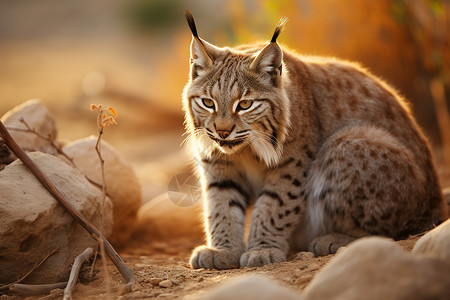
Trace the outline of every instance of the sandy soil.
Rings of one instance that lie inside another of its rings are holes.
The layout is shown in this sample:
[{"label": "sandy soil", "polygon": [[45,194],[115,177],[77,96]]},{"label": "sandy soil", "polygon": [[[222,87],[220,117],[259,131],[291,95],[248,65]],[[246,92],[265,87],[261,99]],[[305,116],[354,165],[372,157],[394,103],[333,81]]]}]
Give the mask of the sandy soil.
[{"label": "sandy soil", "polygon": [[[124,282],[121,276],[112,264],[108,263],[108,274],[106,278],[102,269],[87,283],[85,278],[82,283],[79,283],[74,293],[74,299],[102,299],[110,297],[112,299],[141,299],[154,298],[181,299],[186,296],[199,296],[218,286],[228,279],[247,274],[261,274],[278,281],[281,285],[289,287],[300,293],[320,270],[332,259],[334,255],[319,257],[297,259],[295,254],[290,257],[287,262],[270,264],[259,268],[247,268],[227,270],[195,270],[189,267],[188,260],[191,250],[199,241],[187,238],[183,240],[162,241],[151,244],[145,244],[134,243],[122,252],[122,257],[134,273],[139,284],[133,292],[123,293]],[[412,238],[396,242],[404,249],[410,251],[419,237],[410,237]],[[29,297],[26,299],[62,299],[63,290],[54,290],[50,295],[38,297]],[[172,282],[172,286],[167,288],[158,286],[158,282],[168,279]],[[9,297],[3,296],[2,299],[23,299],[18,297]],[[87,277],[87,271],[81,275]]]}]

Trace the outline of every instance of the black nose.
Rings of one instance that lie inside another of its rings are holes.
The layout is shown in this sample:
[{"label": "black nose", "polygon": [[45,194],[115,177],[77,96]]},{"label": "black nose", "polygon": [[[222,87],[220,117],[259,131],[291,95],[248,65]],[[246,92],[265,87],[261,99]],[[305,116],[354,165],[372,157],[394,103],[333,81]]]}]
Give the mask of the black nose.
[{"label": "black nose", "polygon": [[231,131],[227,130],[216,130],[218,134],[221,138],[225,139],[230,135]]}]

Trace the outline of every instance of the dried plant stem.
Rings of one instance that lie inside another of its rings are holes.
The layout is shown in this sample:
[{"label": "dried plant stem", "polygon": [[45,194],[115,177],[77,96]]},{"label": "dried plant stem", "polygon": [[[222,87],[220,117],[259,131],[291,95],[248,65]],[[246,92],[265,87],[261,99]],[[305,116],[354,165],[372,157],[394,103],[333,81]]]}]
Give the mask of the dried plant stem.
[{"label": "dried plant stem", "polygon": [[70,157],[63,151],[61,146],[55,141],[55,137],[50,134],[47,136],[43,135],[30,126],[23,118],[18,119],[26,128],[27,129],[17,128],[12,128],[8,127],[7,129],[16,131],[27,132],[31,133],[35,135],[41,139],[46,140],[57,152],[59,154],[66,158],[68,160],[69,160],[72,165],[76,166],[72,158]]},{"label": "dried plant stem", "polygon": [[61,289],[66,287],[67,283],[68,282],[58,282],[60,283],[44,284],[39,285],[19,284],[14,284],[10,287],[9,288],[8,293],[13,294],[15,294],[25,296],[29,296],[47,294],[51,291],[55,289]]},{"label": "dried plant stem", "polygon": [[67,285],[64,290],[64,295],[63,300],[68,300],[72,299],[72,292],[76,284],[80,270],[84,262],[85,262],[91,258],[94,254],[94,249],[89,247],[83,252],[83,253],[76,257],[76,258],[72,267],[71,271]]},{"label": "dried plant stem", "polygon": [[[26,129],[20,128],[8,127],[6,128],[10,131],[16,131],[28,133],[31,133],[42,139],[47,141],[57,152],[57,153],[61,155],[69,161],[75,168],[79,169],[72,157],[68,156],[63,150],[61,146],[57,143],[56,143],[54,139],[51,135],[47,136],[42,135],[33,128],[22,118],[19,121],[24,124],[25,128]],[[103,186],[86,176],[85,177],[91,184],[95,185],[98,189],[103,189]],[[109,196],[108,194],[105,195]]]},{"label": "dried plant stem", "polygon": [[59,251],[59,248],[55,248],[55,249],[48,253],[40,262],[35,264],[26,274],[19,279],[14,282],[0,287],[0,291],[6,290],[10,291],[11,287],[21,282],[26,279],[26,278],[43,264],[48,258],[54,254]]},{"label": "dried plant stem", "polygon": [[14,283],[19,283],[25,279],[33,272],[37,269],[51,256],[59,251],[59,248],[56,248],[49,253],[42,259],[40,263],[37,264],[28,272],[21,278],[17,281]]},{"label": "dried plant stem", "polygon": [[[106,199],[107,192],[106,187],[106,181],[104,167],[104,160],[101,153],[101,138],[103,133],[104,127],[100,127],[95,147],[96,152],[99,159],[100,164],[101,168],[102,184],[102,192],[101,211],[100,230],[103,231],[104,215],[104,206]],[[102,264],[106,283],[107,293],[109,296],[111,293],[111,287],[110,280],[106,263],[105,259],[102,259]],[[105,257],[105,250],[102,244],[100,242],[100,253],[103,258]]]},{"label": "dried plant stem", "polygon": [[101,212],[101,217],[100,230],[103,230],[103,214],[104,204],[106,200],[107,191],[106,190],[106,183],[104,167],[104,160],[101,154],[101,139],[103,132],[103,127],[101,127],[99,131],[95,147],[96,152],[99,159],[100,164],[101,168],[102,182],[101,187],[102,185],[102,191]]},{"label": "dried plant stem", "polygon": [[108,271],[106,262],[105,257],[105,250],[102,243],[99,243],[100,247],[100,254],[102,258],[101,260],[102,262],[102,267],[104,271],[104,279],[106,283],[106,291],[107,299],[112,299],[111,292],[111,286],[110,277]]},{"label": "dried plant stem", "polygon": [[131,290],[133,285],[137,282],[133,274],[109,242],[93,224],[92,224],[69,203],[58,189],[49,179],[12,138],[3,123],[0,120],[0,135],[10,150],[23,162],[50,193],[75,219],[79,223],[96,239],[100,240],[104,247],[106,253],[127,282],[127,289]]}]

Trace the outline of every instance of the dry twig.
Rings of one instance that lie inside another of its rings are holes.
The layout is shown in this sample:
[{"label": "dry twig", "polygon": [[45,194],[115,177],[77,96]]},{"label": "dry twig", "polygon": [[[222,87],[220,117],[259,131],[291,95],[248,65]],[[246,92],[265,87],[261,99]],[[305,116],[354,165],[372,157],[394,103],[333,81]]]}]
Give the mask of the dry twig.
[{"label": "dry twig", "polygon": [[[101,139],[105,128],[109,126],[117,123],[115,119],[117,115],[116,111],[112,107],[108,107],[108,109],[104,110],[101,104],[97,105],[91,104],[90,111],[97,111],[97,122],[98,134],[96,143],[95,148],[100,164],[101,168],[102,184],[102,190],[101,213],[100,229],[102,232],[103,228],[104,204],[105,204],[107,193],[105,173],[104,166],[105,161],[104,160],[101,153]],[[108,294],[111,290],[110,280],[107,268],[106,262],[103,258],[102,261],[105,277]],[[102,243],[99,243],[100,247],[100,253],[104,258],[105,250]]]},{"label": "dry twig", "polygon": [[94,249],[89,247],[83,252],[83,253],[76,257],[76,258],[72,267],[71,271],[67,285],[64,290],[64,296],[63,300],[68,300],[72,299],[72,292],[74,288],[77,281],[80,270],[84,262],[88,260],[92,257],[94,253]]},{"label": "dry twig", "polygon": [[15,294],[25,296],[29,296],[47,294],[51,291],[55,289],[61,289],[66,287],[67,283],[68,282],[57,282],[59,283],[45,284],[38,285],[22,284],[14,284],[10,287],[9,288],[8,293],[13,294]]},{"label": "dry twig", "polygon": [[59,248],[55,248],[55,249],[48,253],[40,262],[35,264],[26,274],[19,279],[11,283],[6,285],[0,286],[0,293],[4,291],[6,291],[10,292],[12,287],[13,290],[17,290],[19,286],[19,288],[24,286],[28,286],[29,285],[18,284],[21,282],[26,279],[26,278],[43,264],[48,258],[54,254],[59,251]]},{"label": "dry twig", "polygon": [[92,224],[69,203],[58,189],[40,169],[36,164],[23,150],[14,140],[10,135],[4,124],[0,121],[0,136],[3,138],[4,142],[13,153],[23,162],[50,193],[75,219],[79,223],[96,239],[99,239],[103,245],[106,253],[127,282],[127,290],[131,290],[136,281],[136,280],[133,274],[109,242],[93,224]]},{"label": "dry twig", "polygon": [[55,138],[51,133],[47,136],[44,135],[38,132],[33,128],[21,117],[19,120],[26,128],[27,129],[19,128],[7,127],[8,130],[31,133],[35,135],[39,138],[44,140],[48,142],[57,152],[59,154],[66,158],[72,165],[76,166],[72,158],[67,155],[62,149],[61,145],[60,144],[56,142]]},{"label": "dry twig", "polygon": [[[57,152],[59,154],[68,160],[72,165],[73,166],[79,170],[78,166],[77,166],[72,157],[68,156],[63,150],[60,144],[55,141],[55,137],[54,137],[50,134],[46,136],[38,132],[33,128],[22,118],[18,120],[25,125],[26,129],[22,128],[7,127],[8,130],[30,133],[36,135],[37,137],[46,141],[50,144],[50,146],[54,148]],[[98,188],[103,190],[103,186],[100,184],[91,179],[85,175],[84,175],[87,180]],[[108,193],[107,196],[109,196]]]}]

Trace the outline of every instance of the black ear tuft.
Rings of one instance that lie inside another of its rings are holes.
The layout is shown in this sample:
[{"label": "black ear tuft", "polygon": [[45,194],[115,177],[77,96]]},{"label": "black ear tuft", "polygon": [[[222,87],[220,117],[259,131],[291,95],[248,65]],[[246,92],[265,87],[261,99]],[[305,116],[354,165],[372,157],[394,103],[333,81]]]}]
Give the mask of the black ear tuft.
[{"label": "black ear tuft", "polygon": [[277,26],[271,40],[272,43],[275,43],[279,35],[284,28],[285,24],[287,23],[288,19],[287,17],[282,17],[284,18],[281,18],[277,25]]},{"label": "black ear tuft", "polygon": [[187,9],[185,9],[185,13],[184,14],[189,26],[192,33],[194,37],[198,39],[199,38],[198,35],[194,19],[192,13]]}]

